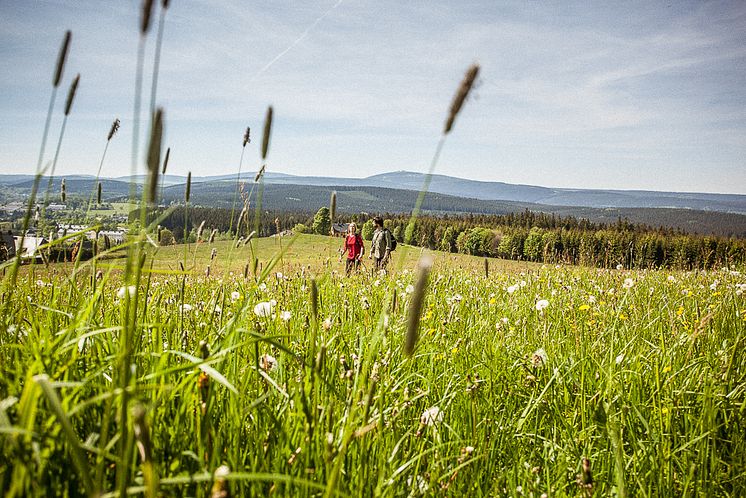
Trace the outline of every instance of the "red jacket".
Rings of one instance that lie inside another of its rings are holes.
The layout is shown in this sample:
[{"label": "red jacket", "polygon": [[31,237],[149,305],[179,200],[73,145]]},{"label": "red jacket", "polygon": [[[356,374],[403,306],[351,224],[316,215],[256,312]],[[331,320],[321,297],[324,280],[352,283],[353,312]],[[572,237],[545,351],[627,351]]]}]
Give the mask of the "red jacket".
[{"label": "red jacket", "polygon": [[354,234],[345,236],[345,241],[343,255],[346,251],[347,255],[347,259],[354,259],[358,258],[362,254],[363,248],[363,240],[360,234]]}]

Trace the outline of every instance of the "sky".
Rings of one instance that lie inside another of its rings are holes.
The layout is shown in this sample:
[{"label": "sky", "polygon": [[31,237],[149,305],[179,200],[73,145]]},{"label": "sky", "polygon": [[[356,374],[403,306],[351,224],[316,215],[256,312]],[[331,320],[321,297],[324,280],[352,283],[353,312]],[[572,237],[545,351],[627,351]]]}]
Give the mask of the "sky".
[{"label": "sky", "polygon": [[[165,113],[164,147],[172,147],[169,174],[203,176],[238,172],[244,131],[251,126],[252,142],[246,147],[242,169],[255,172],[261,165],[261,138],[265,111],[272,104],[274,117],[267,171],[298,175],[360,177],[398,170],[426,172],[435,151],[452,98],[467,67],[475,61],[482,65],[479,79],[447,139],[435,173],[480,180],[569,188],[635,189],[746,194],[746,1],[543,2],[480,0],[255,0],[171,0],[165,19],[156,103]],[[120,118],[122,127],[109,146],[101,174],[112,178],[132,173],[134,108],[140,0],[0,0],[0,174],[35,173],[51,91],[55,62],[66,29],[73,31],[70,53],[56,101],[44,163],[51,162],[62,125],[66,92],[76,72],[82,77],[64,133],[56,170],[60,174],[97,174],[112,121]],[[135,171],[143,174],[158,14],[145,40],[141,133]]]}]

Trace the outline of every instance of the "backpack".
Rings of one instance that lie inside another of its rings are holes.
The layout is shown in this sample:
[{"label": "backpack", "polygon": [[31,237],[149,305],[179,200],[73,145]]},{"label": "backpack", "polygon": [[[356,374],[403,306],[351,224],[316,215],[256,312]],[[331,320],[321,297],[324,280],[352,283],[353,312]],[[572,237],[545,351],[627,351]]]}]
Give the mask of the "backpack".
[{"label": "backpack", "polygon": [[388,234],[390,238],[390,251],[392,252],[396,249],[397,245],[397,241],[393,236],[389,229],[384,229],[384,235]]}]

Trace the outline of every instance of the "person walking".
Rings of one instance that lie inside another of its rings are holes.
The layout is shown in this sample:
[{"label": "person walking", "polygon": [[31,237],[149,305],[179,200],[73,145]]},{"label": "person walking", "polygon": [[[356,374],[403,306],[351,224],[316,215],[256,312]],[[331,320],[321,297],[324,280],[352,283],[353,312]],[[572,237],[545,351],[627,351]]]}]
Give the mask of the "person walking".
[{"label": "person walking", "polygon": [[383,227],[383,219],[380,217],[373,217],[374,227],[374,232],[371,243],[371,250],[368,258],[374,258],[375,270],[378,271],[384,269],[388,263],[390,258],[390,254],[393,249],[392,236],[391,232]]},{"label": "person walking", "polygon": [[349,223],[347,234],[345,237],[344,245],[341,252],[339,259],[341,261],[343,255],[347,254],[345,273],[349,276],[352,271],[358,269],[360,265],[361,259],[365,253],[365,249],[361,235],[356,232],[356,223]]}]

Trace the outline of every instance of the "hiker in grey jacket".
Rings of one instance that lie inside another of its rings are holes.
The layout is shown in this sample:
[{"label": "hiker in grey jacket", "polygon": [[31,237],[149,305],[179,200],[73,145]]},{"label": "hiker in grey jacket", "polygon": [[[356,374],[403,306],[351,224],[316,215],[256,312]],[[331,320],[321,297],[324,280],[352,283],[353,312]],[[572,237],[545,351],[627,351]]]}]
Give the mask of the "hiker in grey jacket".
[{"label": "hiker in grey jacket", "polygon": [[373,219],[375,229],[371,244],[371,250],[369,254],[369,259],[373,257],[375,264],[375,270],[380,270],[385,268],[389,260],[392,249],[392,237],[391,232],[383,227],[383,220],[380,216]]}]

